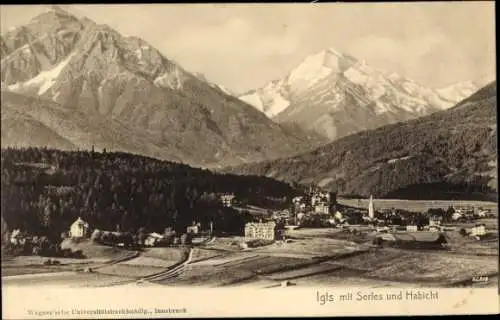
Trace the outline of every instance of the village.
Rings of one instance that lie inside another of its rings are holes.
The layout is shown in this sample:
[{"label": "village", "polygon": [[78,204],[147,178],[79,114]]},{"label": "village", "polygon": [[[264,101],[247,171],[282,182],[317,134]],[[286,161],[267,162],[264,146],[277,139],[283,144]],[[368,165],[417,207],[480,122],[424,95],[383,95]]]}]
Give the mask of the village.
[{"label": "village", "polygon": [[[441,222],[471,222],[483,218],[494,217],[490,209],[486,210],[476,206],[469,208],[455,208],[451,206],[445,210],[441,208],[437,209],[430,209],[426,212],[411,212],[393,209],[395,208],[376,211],[372,195],[367,209],[343,206],[337,202],[335,193],[325,192],[318,188],[310,187],[304,195],[293,198],[289,209],[275,211],[269,214],[255,217],[255,221],[246,223],[242,236],[249,241],[258,239],[273,241],[281,241],[286,240],[287,231],[299,228],[339,228],[344,231],[355,233],[362,230],[368,230],[376,232],[377,236],[373,243],[381,243],[381,240],[394,241],[390,234],[395,233],[401,234],[410,233],[417,236],[414,241],[418,241],[418,232],[431,232],[458,231],[477,240],[484,238],[488,233],[485,224],[478,222],[468,229],[464,228],[458,230]],[[93,242],[114,246],[131,248],[165,246],[189,245],[203,242],[211,238],[214,231],[212,222],[208,230],[203,230],[200,223],[195,221],[186,228],[186,232],[179,235],[169,227],[165,227],[164,233],[152,232],[148,233],[141,228],[136,235],[129,232],[110,231],[94,229],[86,222],[79,217],[61,237],[76,240],[89,238]],[[14,229],[8,237],[8,242],[14,245],[24,245],[28,242],[33,242],[33,237],[26,236],[20,229]],[[236,198],[235,194],[221,194],[219,198],[222,206],[231,207],[235,205]]]},{"label": "village", "polygon": [[[409,211],[392,207],[385,201],[372,198],[353,200],[337,199],[335,194],[311,186],[302,195],[293,197],[288,207],[280,210],[252,211],[252,221],[248,221],[239,234],[225,235],[216,232],[212,223],[205,227],[195,220],[181,234],[169,226],[164,226],[164,232],[148,232],[142,228],[135,233],[95,229],[79,216],[64,233],[59,247],[43,237],[30,236],[19,230],[13,230],[1,241],[8,242],[10,247],[21,248],[19,256],[11,260],[2,261],[2,275],[7,282],[24,273],[40,273],[72,270],[82,278],[82,272],[96,274],[101,277],[113,277],[111,283],[154,283],[168,285],[232,285],[256,283],[266,287],[278,286],[294,280],[301,285],[312,285],[329,274],[341,282],[340,268],[355,269],[361,274],[366,272],[366,267],[356,269],[362,256],[376,266],[389,259],[396,261],[391,269],[402,263],[407,265],[416,258],[428,260],[429,268],[441,268],[445,276],[446,264],[461,261],[478,259],[478,263],[467,263],[469,269],[461,274],[448,274],[448,283],[461,283],[477,272],[490,272],[496,278],[494,258],[497,249],[498,229],[492,209],[474,205],[453,207],[453,202],[441,207],[428,205],[426,211]],[[413,282],[406,270],[401,278],[393,271],[366,277],[377,283]],[[219,194],[220,205],[241,211],[249,209],[232,193]],[[26,256],[31,256],[29,266],[20,262]],[[345,264],[353,258],[356,262],[351,265]],[[38,262],[40,269],[33,272]]]}]

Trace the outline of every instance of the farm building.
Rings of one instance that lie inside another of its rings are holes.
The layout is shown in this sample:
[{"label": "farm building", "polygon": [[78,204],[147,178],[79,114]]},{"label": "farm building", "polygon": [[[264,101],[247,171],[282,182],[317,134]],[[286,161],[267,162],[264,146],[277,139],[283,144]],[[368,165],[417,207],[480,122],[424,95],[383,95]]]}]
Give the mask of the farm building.
[{"label": "farm building", "polygon": [[437,249],[442,248],[447,241],[444,235],[440,233],[430,232],[399,232],[397,233],[391,233],[381,234],[377,235],[374,241],[382,245],[385,245],[409,249],[414,248]]},{"label": "farm building", "polygon": [[89,224],[83,220],[79,217],[78,218],[70,227],[69,236],[72,238],[82,238],[87,236],[89,231]]},{"label": "farm building", "polygon": [[250,239],[256,239],[275,240],[276,236],[276,222],[270,222],[264,223],[260,222],[258,223],[247,223],[245,226],[245,238]]}]

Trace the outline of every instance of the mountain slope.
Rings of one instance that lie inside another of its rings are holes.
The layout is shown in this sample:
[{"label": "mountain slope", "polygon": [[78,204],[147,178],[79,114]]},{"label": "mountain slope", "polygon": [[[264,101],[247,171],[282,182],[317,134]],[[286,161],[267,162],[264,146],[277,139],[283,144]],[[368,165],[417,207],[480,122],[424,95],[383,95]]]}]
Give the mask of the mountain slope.
[{"label": "mountain slope", "polygon": [[437,90],[425,87],[396,73],[386,74],[349,55],[330,49],[309,56],[283,79],[275,80],[261,88],[242,95],[240,99],[252,105],[278,123],[297,123],[304,129],[313,130],[332,140],[367,129],[372,129],[384,125],[416,118],[451,107],[477,90],[476,85],[470,81],[462,82]]},{"label": "mountain slope", "polygon": [[497,182],[497,169],[496,82],[493,82],[450,109],[403,123],[394,124],[348,136],[309,152],[291,158],[239,166],[227,169],[227,171],[248,174],[258,174],[291,182],[314,183],[344,195],[355,195],[366,196],[373,194],[378,197],[401,197],[444,198],[449,197],[496,198]]},{"label": "mountain slope", "polygon": [[[87,122],[88,137],[99,140],[100,145],[111,150],[135,152],[146,149],[145,155],[154,156],[169,160],[181,160],[192,165],[209,166],[227,165],[280,157],[308,149],[322,140],[300,131],[290,135],[286,129],[271,121],[263,114],[217,87],[186,71],[143,40],[135,37],[125,37],[107,26],[97,24],[89,19],[79,19],[60,9],[56,8],[36,17],[25,26],[10,31],[1,38],[2,56],[1,66],[2,76],[2,90],[51,101],[67,111],[66,116],[82,125]],[[96,141],[77,138],[71,131],[59,126],[63,122],[54,120],[49,128],[79,148],[98,143]],[[116,131],[111,135],[129,136],[129,140],[118,144],[103,130],[107,122]],[[8,100],[13,95],[2,95],[2,105],[9,104],[15,109],[14,103]],[[104,125],[91,132],[95,127],[92,123],[96,118]],[[79,115],[80,119],[72,119],[71,112]],[[8,121],[21,121],[20,117]],[[36,120],[37,115],[30,114]]]}]

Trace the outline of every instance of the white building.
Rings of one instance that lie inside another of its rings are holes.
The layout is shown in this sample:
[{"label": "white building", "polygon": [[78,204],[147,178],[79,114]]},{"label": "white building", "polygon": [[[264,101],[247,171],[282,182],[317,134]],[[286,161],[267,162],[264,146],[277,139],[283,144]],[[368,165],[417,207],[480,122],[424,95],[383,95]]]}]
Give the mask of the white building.
[{"label": "white building", "polygon": [[461,218],[462,217],[462,213],[457,211],[458,212],[454,212],[452,215],[452,220],[456,221],[457,220]]},{"label": "white building", "polygon": [[418,227],[415,225],[407,225],[406,228],[407,231],[414,232],[418,231]]},{"label": "white building", "polygon": [[320,214],[329,214],[329,208],[328,204],[324,203],[317,203],[314,207],[314,212]]},{"label": "white building", "polygon": [[187,227],[187,233],[198,234],[201,230],[201,224],[199,223],[193,223],[192,225]]},{"label": "white building", "polygon": [[485,224],[476,224],[471,230],[471,235],[474,236],[484,236],[486,233],[486,228]]},{"label": "white building", "polygon": [[330,202],[330,194],[326,192],[316,192],[311,198],[311,203],[312,207],[314,207],[319,204],[327,204],[327,206]]},{"label": "white building", "polygon": [[234,194],[225,194],[220,196],[220,201],[222,202],[223,206],[228,207],[232,207],[235,196]]},{"label": "white building", "polygon": [[258,223],[247,223],[245,226],[245,238],[250,239],[256,239],[275,240],[276,234],[276,222],[270,222],[264,223],[260,222]]},{"label": "white building", "polygon": [[144,244],[146,246],[152,247],[156,245],[159,242],[164,239],[164,236],[155,232],[148,234],[147,238],[145,239]]},{"label": "white building", "polygon": [[429,220],[429,227],[439,227],[441,223],[441,218],[439,217],[431,217]]},{"label": "white building", "polygon": [[368,208],[368,217],[373,220],[375,216],[375,211],[373,202],[373,198],[371,194],[370,196]]},{"label": "white building", "polygon": [[337,210],[334,215],[335,218],[340,221],[341,220],[343,220],[343,216],[341,212]]},{"label": "white building", "polygon": [[300,204],[301,202],[302,204],[303,198],[302,196],[296,196],[298,197],[295,197],[292,199],[292,203],[296,205]]},{"label": "white building", "polygon": [[89,224],[81,219],[79,216],[78,219],[72,224],[70,228],[69,235],[72,238],[80,238],[85,237],[88,235],[89,229]]},{"label": "white building", "polygon": [[26,241],[26,239],[25,238],[20,230],[21,229],[14,229],[11,234],[10,237],[10,242],[15,245],[24,245]]}]

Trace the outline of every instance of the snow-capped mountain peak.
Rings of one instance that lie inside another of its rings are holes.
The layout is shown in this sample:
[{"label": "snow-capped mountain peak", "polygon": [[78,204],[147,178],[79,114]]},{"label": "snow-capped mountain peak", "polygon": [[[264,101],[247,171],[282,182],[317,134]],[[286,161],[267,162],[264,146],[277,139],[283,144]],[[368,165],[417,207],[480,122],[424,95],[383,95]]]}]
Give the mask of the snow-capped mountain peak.
[{"label": "snow-capped mountain peak", "polygon": [[4,34],[0,38],[2,103],[2,124],[8,124],[6,134],[2,125],[2,144],[20,146],[36,144],[40,146],[89,149],[93,144],[98,149],[130,152],[204,167],[236,164],[288,156],[311,148],[322,139],[311,140],[311,134],[300,131],[288,132],[242,101],[228,97],[228,90],[186,70],[141,38],[124,36],[110,27],[85,18],[77,18],[69,12],[56,7],[40,14],[26,24]]},{"label": "snow-capped mountain peak", "polygon": [[470,80],[439,89],[429,88],[395,72],[386,73],[369,66],[365,60],[360,60],[331,48],[329,48],[308,56],[284,78],[271,81],[259,89],[251,91],[239,97],[278,122],[290,122],[298,124],[307,130],[314,130],[333,140],[345,135],[391,123],[410,119],[448,108],[474,92],[477,88]]},{"label": "snow-capped mountain peak", "polygon": [[295,68],[290,72],[287,78],[287,85],[296,90],[303,90],[308,88],[333,73],[342,72],[358,61],[332,48],[330,48],[308,56]]}]

